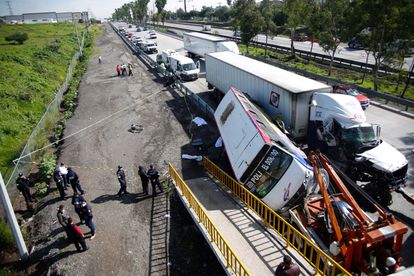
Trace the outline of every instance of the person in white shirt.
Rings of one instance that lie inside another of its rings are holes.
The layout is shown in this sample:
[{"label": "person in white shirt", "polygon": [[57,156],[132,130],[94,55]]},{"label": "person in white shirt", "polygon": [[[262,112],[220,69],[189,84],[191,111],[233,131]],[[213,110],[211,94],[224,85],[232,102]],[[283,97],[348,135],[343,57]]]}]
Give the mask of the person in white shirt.
[{"label": "person in white shirt", "polygon": [[67,175],[68,171],[63,162],[62,162],[59,167],[58,169],[62,176],[64,184],[64,189],[67,190],[67,183],[68,183],[67,179]]}]

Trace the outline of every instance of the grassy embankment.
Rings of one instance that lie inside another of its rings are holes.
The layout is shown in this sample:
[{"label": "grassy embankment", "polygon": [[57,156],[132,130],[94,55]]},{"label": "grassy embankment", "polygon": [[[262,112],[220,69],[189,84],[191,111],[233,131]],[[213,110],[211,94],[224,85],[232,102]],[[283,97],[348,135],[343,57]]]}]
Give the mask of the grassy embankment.
[{"label": "grassy embankment", "polygon": [[[283,54],[273,51],[268,51],[268,55],[271,55],[274,59],[282,62],[290,66],[312,72],[324,76],[328,76],[328,66],[317,63],[312,61],[308,61],[297,57],[295,62],[288,58],[291,56],[287,54]],[[370,89],[374,89],[373,77],[369,74],[367,74],[363,83],[361,84],[363,73],[353,70],[338,68],[334,68],[331,75],[331,78],[354,84]],[[382,76],[378,78],[378,91],[394,95],[399,97],[405,85],[404,82],[406,77],[402,77],[402,82],[397,86],[398,81],[397,76]],[[249,55],[264,57],[264,49],[251,46],[249,46]],[[414,100],[414,86],[410,84],[403,98]],[[239,44],[240,52],[246,52],[246,48],[244,44]]]},{"label": "grassy embankment", "polygon": [[[0,171],[7,176],[13,166],[11,161],[18,156],[26,142],[32,130],[41,117],[50,101],[54,98],[55,92],[61,85],[65,79],[68,66],[74,54],[78,49],[74,23],[59,23],[54,24],[14,25],[0,25],[0,146]],[[29,39],[22,45],[6,42],[5,37],[18,32],[28,33]],[[80,35],[83,26],[78,25]],[[50,128],[54,128],[53,123]]]}]

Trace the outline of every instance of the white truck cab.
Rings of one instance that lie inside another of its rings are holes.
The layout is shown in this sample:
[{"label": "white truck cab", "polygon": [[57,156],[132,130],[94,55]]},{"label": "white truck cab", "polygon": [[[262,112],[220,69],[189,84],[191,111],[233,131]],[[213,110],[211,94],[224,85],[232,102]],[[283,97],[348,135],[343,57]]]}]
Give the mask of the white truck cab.
[{"label": "white truck cab", "polygon": [[197,67],[192,59],[178,54],[175,54],[170,56],[170,69],[176,76],[185,81],[194,80],[198,79],[199,72],[199,68]]},{"label": "white truck cab", "polygon": [[142,49],[144,52],[149,54],[156,53],[158,52],[156,44],[152,41],[145,41],[142,45]]}]

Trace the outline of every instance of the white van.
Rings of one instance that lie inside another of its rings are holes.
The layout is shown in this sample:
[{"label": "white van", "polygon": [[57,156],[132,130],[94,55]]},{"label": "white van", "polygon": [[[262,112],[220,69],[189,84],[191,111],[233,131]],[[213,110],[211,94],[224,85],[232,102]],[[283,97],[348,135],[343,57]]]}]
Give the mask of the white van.
[{"label": "white van", "polygon": [[178,54],[175,54],[170,56],[170,70],[178,77],[182,80],[188,81],[189,80],[194,80],[198,79],[199,72],[199,68],[197,67],[192,59]]}]

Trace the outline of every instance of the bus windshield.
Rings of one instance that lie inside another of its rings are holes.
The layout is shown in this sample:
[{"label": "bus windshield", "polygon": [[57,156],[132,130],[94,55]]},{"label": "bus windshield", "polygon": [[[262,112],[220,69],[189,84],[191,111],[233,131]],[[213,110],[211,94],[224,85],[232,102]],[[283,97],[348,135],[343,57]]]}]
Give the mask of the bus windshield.
[{"label": "bus windshield", "polygon": [[[254,182],[255,187],[254,192],[259,198],[265,197],[273,188],[279,181],[285,173],[289,167],[293,159],[293,157],[283,151],[279,149],[275,146],[272,146],[258,167],[250,182]],[[261,177],[256,177],[257,174],[261,175]]]}]

